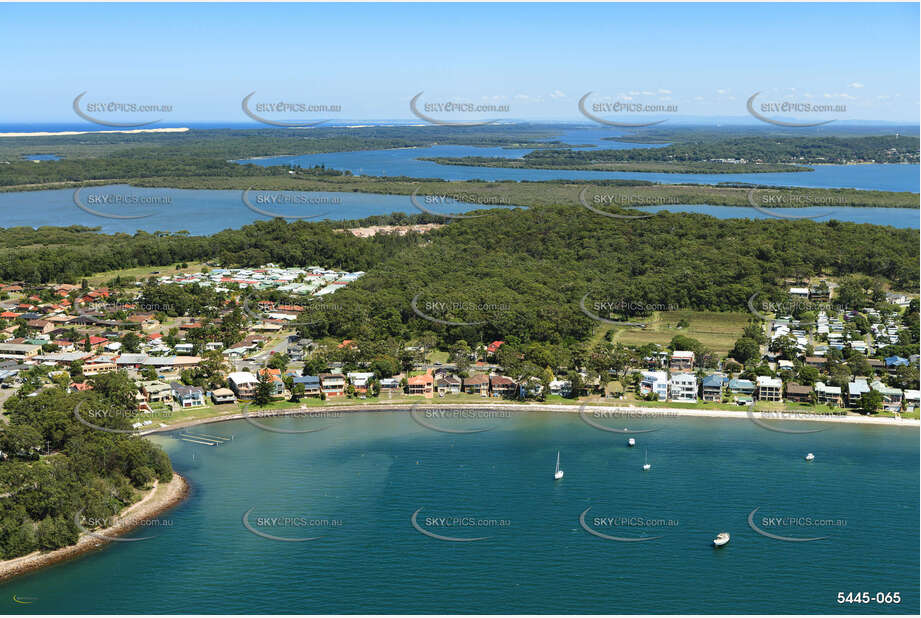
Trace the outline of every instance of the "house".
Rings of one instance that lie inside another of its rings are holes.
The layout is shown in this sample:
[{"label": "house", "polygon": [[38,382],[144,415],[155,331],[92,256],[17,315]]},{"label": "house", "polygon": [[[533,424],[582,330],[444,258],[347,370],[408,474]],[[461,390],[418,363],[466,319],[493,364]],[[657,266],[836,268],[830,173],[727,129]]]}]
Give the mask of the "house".
[{"label": "house", "polygon": [[170,401],[172,394],[171,386],[161,381],[154,380],[152,381],[144,381],[139,383],[139,389],[145,400],[149,403]]},{"label": "house", "polygon": [[756,380],[757,388],[757,398],[762,401],[781,401],[782,397],[783,383],[781,379],[768,376],[758,376]]},{"label": "house", "polygon": [[259,371],[258,374],[269,380],[271,386],[270,395],[273,397],[277,397],[284,396],[285,387],[284,382],[281,376],[281,370],[269,368],[266,368]]},{"label": "house", "polygon": [[556,379],[549,382],[549,390],[551,395],[555,395],[563,397],[568,397],[571,395],[572,385],[571,381],[567,380],[562,380]]},{"label": "house", "polygon": [[380,387],[381,393],[391,393],[396,392],[400,390],[400,381],[395,378],[382,378],[380,381]]},{"label": "house", "polygon": [[448,394],[457,394],[461,392],[462,381],[458,377],[451,375],[447,375],[438,379],[437,379],[435,384],[436,390],[439,396],[444,396]]},{"label": "house", "polygon": [[813,389],[811,386],[801,385],[794,382],[789,382],[786,387],[786,397],[788,400],[802,403],[808,403],[812,401]]},{"label": "house", "polygon": [[345,392],[346,377],[344,375],[335,373],[322,373],[318,375],[321,385],[321,391],[327,398],[334,397],[344,396]]},{"label": "house", "polygon": [[729,380],[726,377],[718,374],[712,374],[703,378],[702,383],[701,399],[704,401],[718,402],[722,401],[724,389]]},{"label": "house", "polygon": [[891,374],[895,374],[898,368],[902,366],[908,366],[908,359],[898,356],[893,356],[884,358],[887,370]]},{"label": "house", "polygon": [[505,376],[497,375],[493,375],[489,377],[490,389],[494,397],[514,397],[518,389],[517,383],[513,380]]},{"label": "house", "polygon": [[0,344],[0,356],[17,357],[29,358],[35,356],[41,352],[41,345],[19,344],[12,343],[8,344],[2,343],[4,344]]},{"label": "house", "polygon": [[849,407],[856,407],[860,402],[861,397],[864,393],[869,392],[870,388],[866,380],[861,378],[855,378],[852,382],[848,383],[848,389],[847,402]]},{"label": "house", "polygon": [[408,395],[421,395],[427,398],[432,398],[434,391],[434,378],[429,372],[421,375],[412,376],[407,379],[408,389]]},{"label": "house", "polygon": [[842,391],[840,387],[828,386],[822,382],[817,382],[814,387],[817,403],[833,406],[841,406],[843,402],[842,397]]},{"label": "house", "polygon": [[869,358],[867,361],[868,365],[873,369],[874,373],[881,373],[886,370],[886,366],[885,362],[879,359]]},{"label": "house", "polygon": [[824,369],[827,363],[827,359],[823,357],[819,356],[806,356],[803,363],[807,366],[822,370]]},{"label": "house", "polygon": [[674,371],[689,371],[693,369],[695,356],[693,351],[685,351],[677,350],[672,353],[670,360],[669,368]]},{"label": "house", "polygon": [[195,346],[191,343],[179,343],[175,345],[175,350],[176,354],[191,355]]},{"label": "house", "polygon": [[170,383],[173,400],[183,408],[200,407],[205,405],[204,392],[202,388],[194,386],[186,386],[176,382]]},{"label": "house", "polygon": [[488,396],[489,384],[489,377],[484,374],[479,374],[463,379],[463,391],[470,394],[478,394],[484,396]]},{"label": "house", "polygon": [[641,371],[642,378],[639,385],[640,392],[644,397],[654,392],[657,396],[658,400],[663,401],[668,398],[668,387],[669,385],[667,372],[662,371]]},{"label": "house", "polygon": [[319,397],[322,389],[320,380],[318,376],[305,375],[303,376],[294,376],[292,380],[292,388],[296,387],[299,383],[304,385],[304,396],[312,396]]},{"label": "house", "polygon": [[697,378],[693,373],[688,372],[686,373],[673,373],[669,382],[670,400],[678,402],[697,402],[698,389]]},{"label": "house", "polygon": [[882,397],[882,410],[890,412],[897,412],[901,410],[902,406],[903,394],[900,389],[889,387],[877,380],[871,384],[871,389],[879,393]]},{"label": "house", "polygon": [[351,372],[346,375],[352,385],[358,393],[367,393],[370,380],[375,377],[373,372]]},{"label": "house", "polygon": [[255,375],[249,372],[233,372],[227,376],[228,383],[231,389],[239,399],[251,399],[255,396],[255,391],[258,381]]},{"label": "house", "polygon": [[750,396],[754,394],[755,390],[755,384],[749,380],[737,378],[730,380],[728,385],[729,389],[733,394]]},{"label": "house", "polygon": [[909,412],[921,406],[921,390],[914,390],[906,389],[904,393],[904,401],[905,411]]},{"label": "house", "polygon": [[210,394],[212,400],[215,405],[235,403],[236,399],[234,392],[228,388],[221,388],[213,390]]}]

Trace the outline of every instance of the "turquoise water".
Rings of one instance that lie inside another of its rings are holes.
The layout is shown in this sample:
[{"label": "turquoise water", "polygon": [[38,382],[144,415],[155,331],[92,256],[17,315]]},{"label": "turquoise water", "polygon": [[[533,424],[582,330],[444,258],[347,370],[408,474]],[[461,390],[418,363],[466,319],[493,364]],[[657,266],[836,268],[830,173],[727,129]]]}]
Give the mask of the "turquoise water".
[{"label": "turquoise water", "polygon": [[[626,448],[625,436],[592,429],[575,415],[531,413],[466,423],[495,430],[463,435],[434,432],[415,423],[406,412],[353,413],[334,419],[281,419],[262,421],[275,428],[329,428],[308,434],[273,434],[240,421],[195,427],[190,433],[234,437],[220,447],[197,446],[170,436],[157,436],[193,487],[188,501],[160,517],[172,525],[132,534],[156,538],[123,543],[0,585],[0,609],[15,613],[464,613],[673,613],[919,613],[919,515],[918,430],[835,425],[820,434],[792,435],[767,431],[745,420],[671,418],[630,425],[661,430],[637,435],[637,448]],[[795,537],[829,536],[815,542],[785,542],[755,534],[746,520],[756,506],[761,515],[845,520],[844,526],[770,528],[774,533]],[[901,592],[901,605],[838,605],[838,592]],[[580,528],[579,515],[591,506],[587,522],[602,533],[625,536],[662,536],[652,541],[628,543],[597,538]],[[593,523],[596,516],[672,520],[672,524],[613,528]],[[476,542],[446,542],[415,531],[409,517],[421,508],[417,522],[428,531],[456,537],[490,537]],[[242,526],[242,514],[252,509],[250,522],[258,531],[286,538],[322,537],[306,542],[280,542],[255,535]],[[257,517],[282,517],[327,520],[310,526],[271,526]],[[473,516],[479,525],[446,528],[425,517]],[[714,551],[710,540],[723,529],[733,534],[729,546]],[[564,480],[551,479],[557,452],[561,453]],[[31,605],[15,605],[11,596],[35,598]],[[641,470],[646,448],[652,470]],[[802,456],[811,450],[817,459],[808,465]]]},{"label": "turquoise water", "polygon": [[[256,220],[268,220],[272,217],[251,211],[242,200],[242,191],[232,191],[143,188],[122,185],[81,189],[77,201],[100,213],[122,215],[152,215],[141,219],[111,219],[88,213],[74,204],[74,190],[0,193],[0,227],[55,225],[75,225],[98,226],[106,233],[124,233],[186,230],[192,234],[212,234],[228,228],[237,229]],[[412,203],[409,196],[322,192],[287,193],[265,191],[250,193],[249,205],[285,216],[308,216],[317,219],[346,220],[396,212],[415,214],[420,212]],[[836,208],[833,215],[815,220],[824,222],[830,218],[860,223],[870,223],[905,228],[919,228],[918,210],[879,208]],[[708,214],[721,218],[767,217],[754,209],[701,205],[648,206],[650,211],[667,210]],[[426,203],[423,195],[416,199],[424,208],[442,213],[463,212],[488,206],[451,202],[444,206]],[[266,204],[259,201],[260,196],[286,195],[320,201],[300,204]],[[829,207],[778,210],[783,214],[827,214]],[[111,200],[126,196],[136,199],[137,203],[113,204]],[[104,197],[109,197],[109,204],[91,203]]]}]

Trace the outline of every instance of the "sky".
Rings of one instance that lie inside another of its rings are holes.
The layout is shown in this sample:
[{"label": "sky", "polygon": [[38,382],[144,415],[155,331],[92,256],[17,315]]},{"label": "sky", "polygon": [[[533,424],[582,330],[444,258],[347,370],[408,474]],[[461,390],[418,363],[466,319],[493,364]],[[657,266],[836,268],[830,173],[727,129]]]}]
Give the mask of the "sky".
[{"label": "sky", "polygon": [[0,4],[0,124],[82,122],[72,109],[75,96],[87,92],[80,104],[116,102],[170,106],[153,114],[107,112],[93,116],[113,121],[163,120],[154,126],[179,126],[185,123],[248,122],[240,101],[253,91],[249,109],[272,102],[337,105],[342,109],[318,113],[267,112],[259,116],[279,120],[328,119],[418,121],[409,108],[412,97],[423,91],[415,109],[435,118],[480,120],[483,110],[447,114],[427,105],[446,102],[508,106],[485,115],[498,119],[580,121],[579,98],[592,91],[587,107],[608,102],[662,106],[637,117],[700,117],[752,119],[745,108],[748,98],[760,91],[755,105],[784,101],[845,106],[821,112],[775,113],[777,118],[919,122],[919,3],[873,4],[243,4]]}]

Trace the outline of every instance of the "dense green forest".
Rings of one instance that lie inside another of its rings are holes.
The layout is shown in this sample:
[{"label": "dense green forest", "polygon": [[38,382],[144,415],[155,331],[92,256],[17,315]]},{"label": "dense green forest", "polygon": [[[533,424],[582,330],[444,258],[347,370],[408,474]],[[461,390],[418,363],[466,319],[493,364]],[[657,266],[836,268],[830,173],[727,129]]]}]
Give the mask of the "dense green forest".
[{"label": "dense green forest", "polygon": [[[388,235],[360,238],[335,230],[339,224],[270,220],[209,236],[97,234],[85,228],[17,228],[0,232],[0,247],[31,247],[8,251],[12,258],[0,264],[0,278],[33,282],[70,280],[105,270],[201,260],[227,265],[321,265],[368,273],[335,296],[336,313],[322,320],[315,333],[347,337],[404,336],[427,329],[455,328],[428,322],[414,313],[410,301],[421,292],[420,303],[473,306],[472,310],[426,313],[444,321],[485,322],[475,327],[456,328],[458,337],[474,340],[518,332],[523,339],[547,340],[584,339],[593,324],[578,308],[585,293],[597,302],[621,300],[702,310],[744,310],[752,293],[771,290],[783,276],[863,274],[889,282],[898,289],[917,289],[919,276],[917,231],[832,221],[720,220],[701,215],[661,213],[647,219],[628,221],[599,216],[579,206],[486,210],[481,218],[454,221],[427,234]],[[41,241],[46,247],[30,248]]]},{"label": "dense green forest", "polygon": [[[88,522],[103,522],[140,498],[140,492],[156,480],[167,482],[174,476],[169,459],[160,448],[137,436],[94,429],[78,421],[73,409],[81,403],[82,418],[91,418],[93,424],[111,429],[130,430],[130,420],[136,409],[134,384],[124,374],[110,373],[93,377],[94,390],[79,394],[68,394],[59,386],[42,389],[35,397],[13,396],[4,405],[9,422],[0,432],[0,512],[0,559],[8,559],[38,550],[51,550],[75,543],[80,531],[75,520],[81,512]],[[87,522],[86,528],[96,527]]]}]

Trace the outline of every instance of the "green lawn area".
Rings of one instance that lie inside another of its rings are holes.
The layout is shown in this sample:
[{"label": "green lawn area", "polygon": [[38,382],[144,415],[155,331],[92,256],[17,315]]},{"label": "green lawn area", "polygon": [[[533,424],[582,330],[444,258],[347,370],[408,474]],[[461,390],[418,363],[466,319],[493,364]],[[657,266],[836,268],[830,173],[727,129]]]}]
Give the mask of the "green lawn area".
[{"label": "green lawn area", "polygon": [[[686,310],[686,311],[655,312],[651,318],[636,320],[647,323],[647,328],[610,326],[614,331],[614,341],[633,346],[655,343],[665,346],[677,335],[681,335],[696,339],[720,356],[725,356],[740,336],[751,315],[744,312],[707,312]],[[684,328],[677,328],[677,323],[682,319],[688,320],[689,325]],[[600,340],[606,331],[599,328],[595,338]]]},{"label": "green lawn area", "polygon": [[[115,270],[98,273],[86,278],[90,286],[99,286],[119,276],[124,278],[128,277],[132,277],[139,280],[145,280],[151,276],[162,276],[180,273],[190,273],[199,272],[204,264],[203,262],[187,262],[188,268],[176,270],[175,265],[165,266],[151,266],[139,267]],[[154,275],[154,271],[159,271],[160,275]]]}]

